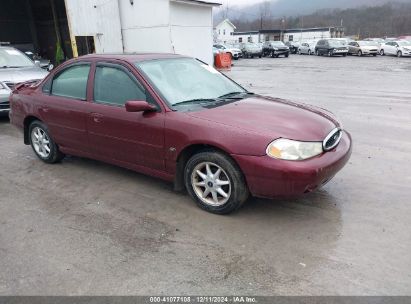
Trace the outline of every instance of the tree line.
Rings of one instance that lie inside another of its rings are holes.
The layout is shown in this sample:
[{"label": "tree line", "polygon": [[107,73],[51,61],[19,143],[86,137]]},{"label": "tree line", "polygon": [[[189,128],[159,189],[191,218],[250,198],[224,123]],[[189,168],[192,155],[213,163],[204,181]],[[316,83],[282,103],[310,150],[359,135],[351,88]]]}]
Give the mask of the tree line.
[{"label": "tree line", "polygon": [[405,35],[411,35],[411,3],[390,3],[379,6],[351,8],[347,9],[334,9],[320,10],[308,15],[297,16],[271,17],[268,9],[263,4],[260,8],[260,16],[250,19],[239,17],[231,20],[236,26],[238,31],[248,31],[264,29],[308,28],[315,27],[344,26],[346,35],[357,35],[362,38],[373,37],[387,37]]}]

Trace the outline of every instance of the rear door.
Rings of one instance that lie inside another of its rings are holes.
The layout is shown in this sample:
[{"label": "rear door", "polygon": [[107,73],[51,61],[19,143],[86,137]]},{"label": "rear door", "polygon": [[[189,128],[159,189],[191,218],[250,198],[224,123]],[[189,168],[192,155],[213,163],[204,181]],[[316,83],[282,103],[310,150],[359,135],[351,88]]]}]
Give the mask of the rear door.
[{"label": "rear door", "polygon": [[[147,167],[158,170],[164,170],[164,122],[165,116],[148,91],[141,82],[126,65],[112,62],[98,62],[95,67],[93,79],[93,98],[88,115],[87,122],[90,143],[96,156],[109,160],[119,161],[125,163]],[[143,100],[153,104],[158,108],[158,112],[143,113],[127,112],[125,108],[125,102],[134,100]]]},{"label": "rear door", "polygon": [[58,73],[43,86],[44,100],[39,110],[42,119],[48,127],[54,140],[62,147],[85,152],[89,151],[88,139],[87,135],[86,126],[87,108],[88,104],[87,99],[87,84],[91,66],[91,62],[78,62],[68,66]]}]

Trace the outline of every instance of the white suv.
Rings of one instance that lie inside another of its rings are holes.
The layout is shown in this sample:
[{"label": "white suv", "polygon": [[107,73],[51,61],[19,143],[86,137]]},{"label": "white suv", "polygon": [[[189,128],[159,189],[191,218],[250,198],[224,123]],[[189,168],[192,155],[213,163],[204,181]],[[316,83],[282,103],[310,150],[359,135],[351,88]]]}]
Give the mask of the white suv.
[{"label": "white suv", "polygon": [[381,45],[380,51],[380,55],[394,55],[398,57],[409,56],[411,56],[411,43],[410,41],[402,40],[398,40],[396,41],[389,41],[384,44]]},{"label": "white suv", "polygon": [[238,60],[241,56],[242,58],[242,52],[240,49],[234,48],[221,44],[215,44],[212,46],[223,52],[228,53],[230,54],[233,59]]}]

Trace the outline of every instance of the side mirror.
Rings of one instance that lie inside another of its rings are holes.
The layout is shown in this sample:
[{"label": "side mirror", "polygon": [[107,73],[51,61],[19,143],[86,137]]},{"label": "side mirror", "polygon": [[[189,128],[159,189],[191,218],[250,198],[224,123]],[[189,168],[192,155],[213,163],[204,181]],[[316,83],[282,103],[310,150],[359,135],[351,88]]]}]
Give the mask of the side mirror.
[{"label": "side mirror", "polygon": [[127,101],[125,105],[126,111],[129,112],[150,112],[155,111],[158,109],[156,107],[152,105],[145,101]]},{"label": "side mirror", "polygon": [[40,67],[40,61],[39,60],[35,60],[34,62],[35,66]]},{"label": "side mirror", "polygon": [[54,65],[50,63],[47,68],[48,71],[51,71],[54,67]]}]

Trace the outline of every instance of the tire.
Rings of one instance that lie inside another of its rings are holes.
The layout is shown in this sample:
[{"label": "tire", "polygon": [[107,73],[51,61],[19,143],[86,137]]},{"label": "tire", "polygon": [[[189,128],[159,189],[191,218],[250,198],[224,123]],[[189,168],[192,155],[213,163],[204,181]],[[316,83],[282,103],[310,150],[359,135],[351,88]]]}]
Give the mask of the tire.
[{"label": "tire", "polygon": [[385,53],[383,49],[380,50],[380,55],[383,56],[385,56]]},{"label": "tire", "polygon": [[262,58],[262,55],[257,56],[260,58]]},{"label": "tire", "polygon": [[[198,153],[190,158],[185,167],[185,171],[184,175],[186,188],[188,192],[200,208],[206,211],[216,214],[228,214],[233,212],[241,207],[243,203],[247,200],[249,193],[243,174],[234,161],[229,157],[222,153],[210,150]],[[211,175],[217,173],[218,169],[221,169],[218,177]],[[222,184],[217,186],[217,181]],[[226,197],[220,193],[225,193]]]},{"label": "tire", "polygon": [[346,57],[347,55],[347,53],[345,53],[344,52],[343,57]]},{"label": "tire", "polygon": [[331,51],[328,51],[328,52],[327,56],[330,57],[332,57],[332,55]]},{"label": "tire", "polygon": [[400,58],[402,57],[402,52],[400,51],[397,52],[397,57]]},{"label": "tire", "polygon": [[50,135],[47,126],[43,123],[39,121],[33,121],[29,127],[29,136],[30,144],[37,157],[46,163],[50,164],[59,162],[63,159],[65,155],[61,153],[57,145],[53,140]]},{"label": "tire", "polygon": [[378,54],[373,54],[373,57],[376,57],[377,55]]},{"label": "tire", "polygon": [[360,57],[363,55],[361,50],[359,50],[357,55]]},{"label": "tire", "polygon": [[285,53],[285,58],[288,58],[289,57],[289,53],[287,53],[286,55]]},{"label": "tire", "polygon": [[316,56],[320,56],[320,54],[319,50],[316,50],[315,52]]},{"label": "tire", "polygon": [[309,56],[312,55],[311,50],[308,50],[308,54]]}]

